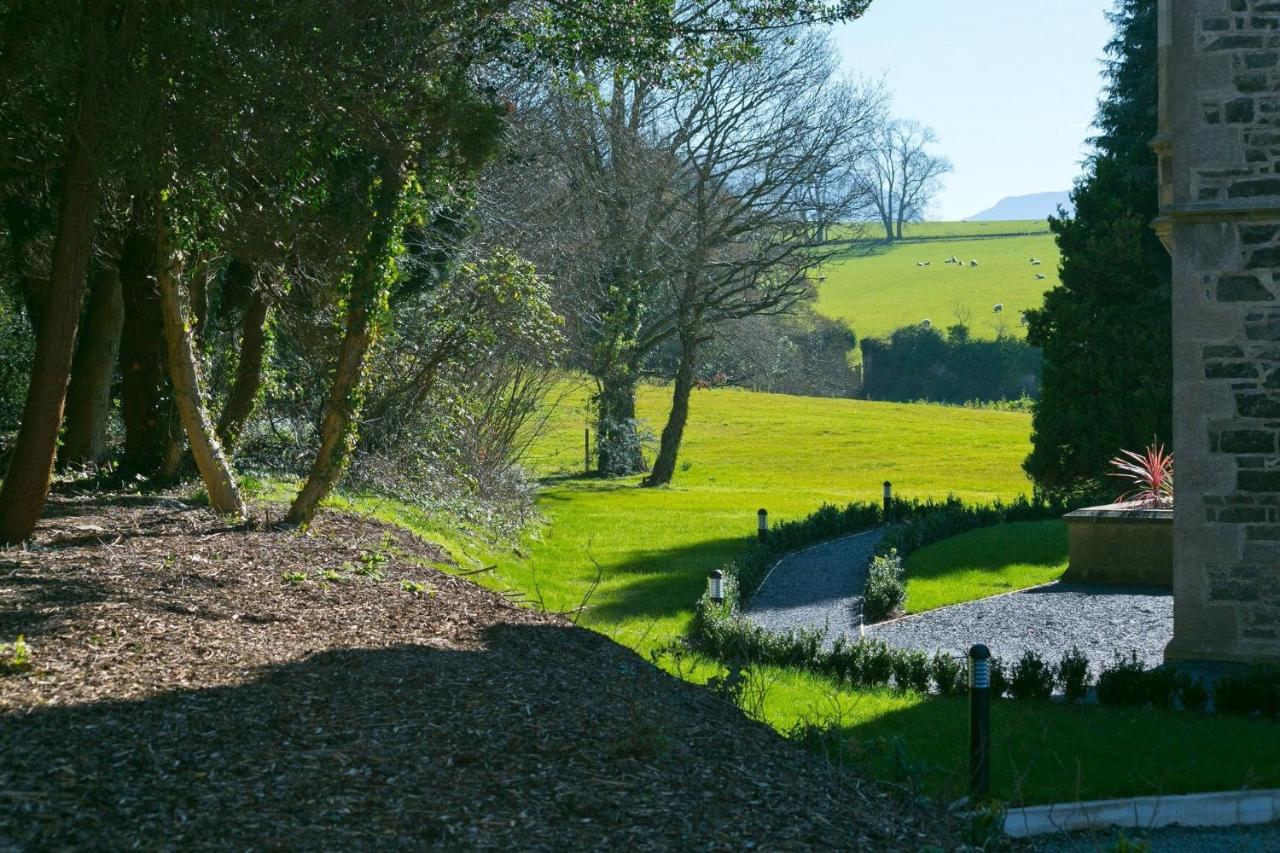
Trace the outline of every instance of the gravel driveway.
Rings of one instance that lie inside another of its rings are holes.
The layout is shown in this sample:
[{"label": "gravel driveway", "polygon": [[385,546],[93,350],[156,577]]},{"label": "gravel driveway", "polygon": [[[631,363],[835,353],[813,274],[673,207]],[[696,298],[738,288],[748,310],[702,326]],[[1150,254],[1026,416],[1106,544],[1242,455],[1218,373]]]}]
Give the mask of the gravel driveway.
[{"label": "gravel driveway", "polygon": [[1111,662],[1117,653],[1127,656],[1133,651],[1151,666],[1162,663],[1164,647],[1172,636],[1172,596],[1167,590],[1060,582],[1019,592],[942,608],[867,628],[866,634],[898,647],[932,650],[939,648],[963,654],[973,643],[984,642],[995,656],[1012,663],[1027,650],[1033,650],[1047,660],[1055,661],[1074,644],[1090,658],[1095,670],[1102,664]]}]

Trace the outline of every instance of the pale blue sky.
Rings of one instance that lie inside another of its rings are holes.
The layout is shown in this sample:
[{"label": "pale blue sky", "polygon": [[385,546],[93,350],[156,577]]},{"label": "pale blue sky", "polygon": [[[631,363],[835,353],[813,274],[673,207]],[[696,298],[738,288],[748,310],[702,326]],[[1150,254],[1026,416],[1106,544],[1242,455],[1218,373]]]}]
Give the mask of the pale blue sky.
[{"label": "pale blue sky", "polygon": [[899,117],[916,119],[934,128],[941,138],[937,151],[950,157],[955,167],[929,218],[951,220],[969,217],[1006,196],[1068,189],[1079,172],[1102,84],[1100,59],[1113,31],[1103,14],[1112,9],[1111,0],[874,0],[864,18],[837,28],[834,35],[846,69],[861,76],[884,76],[894,96],[893,111]]}]

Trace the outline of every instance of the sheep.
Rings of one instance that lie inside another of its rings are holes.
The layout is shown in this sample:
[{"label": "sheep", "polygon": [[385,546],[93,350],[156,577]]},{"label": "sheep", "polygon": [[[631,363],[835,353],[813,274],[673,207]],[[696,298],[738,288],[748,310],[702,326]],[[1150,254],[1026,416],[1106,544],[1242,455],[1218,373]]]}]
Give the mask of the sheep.
[{"label": "sheep", "polygon": [[932,324],[930,319],[926,318],[921,321],[921,327],[926,330],[930,329]]},{"label": "sheep", "polygon": [[930,261],[919,261],[915,263],[917,267],[926,267],[930,265]]},{"label": "sheep", "polygon": [[993,306],[993,312],[999,314],[1005,309],[1002,303],[998,303]]},{"label": "sheep", "polygon": [[971,259],[969,263],[970,268],[975,268],[979,265],[977,260],[975,259]]},{"label": "sheep", "polygon": [[1039,273],[1035,274],[1035,279],[1038,280],[1044,280],[1048,277],[1044,274],[1040,274]]},{"label": "sheep", "polygon": [[1031,260],[1031,264],[1036,266],[1041,265],[1042,262],[1038,259],[1033,259]]}]

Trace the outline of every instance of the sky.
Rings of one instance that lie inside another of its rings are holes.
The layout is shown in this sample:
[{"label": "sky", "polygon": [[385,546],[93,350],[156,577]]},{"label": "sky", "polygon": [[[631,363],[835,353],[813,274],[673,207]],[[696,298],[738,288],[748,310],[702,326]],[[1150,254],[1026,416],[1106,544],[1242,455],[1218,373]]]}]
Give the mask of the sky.
[{"label": "sky", "polygon": [[940,139],[935,152],[949,157],[954,167],[928,218],[936,220],[958,220],[974,215],[1007,196],[1067,190],[1080,171],[1103,83],[1100,60],[1113,31],[1104,14],[1113,8],[1111,0],[875,0],[863,18],[836,28],[834,35],[846,72],[862,77],[883,77],[893,95],[893,112],[899,118],[914,118],[935,129]]}]

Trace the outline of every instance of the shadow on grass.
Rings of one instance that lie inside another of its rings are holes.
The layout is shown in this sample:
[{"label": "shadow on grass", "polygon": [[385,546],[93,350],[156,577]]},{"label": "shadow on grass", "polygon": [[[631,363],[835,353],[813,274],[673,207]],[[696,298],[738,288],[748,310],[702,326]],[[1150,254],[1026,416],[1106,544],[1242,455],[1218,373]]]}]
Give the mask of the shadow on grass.
[{"label": "shadow on grass", "polygon": [[[738,846],[751,838],[767,847],[787,847],[787,838],[820,837],[825,827],[860,821],[852,785],[838,798],[840,778],[709,693],[679,681],[598,635],[557,626],[503,624],[484,630],[482,649],[421,646],[330,650],[258,670],[245,683],[199,689],[182,688],[138,700],[113,700],[0,713],[0,845],[8,849],[171,847],[298,849],[360,849],[422,846],[556,848],[583,843],[602,848]],[[754,785],[768,789],[777,805],[761,810]],[[752,785],[743,785],[742,769],[750,768]]]},{"label": "shadow on grass", "polygon": [[[1047,700],[1005,700],[993,702],[991,714],[991,795],[1008,804],[1044,804],[1132,796],[1150,796],[1280,785],[1280,728],[1273,721],[1138,708],[1071,706]],[[932,696],[919,703],[865,721],[838,725],[845,760],[871,776],[893,780],[946,803],[966,794],[967,774],[968,700]]]},{"label": "shadow on grass", "polygon": [[604,568],[611,583],[607,599],[591,608],[597,615],[608,620],[616,620],[673,616],[682,611],[691,612],[706,586],[709,573],[744,551],[750,541],[745,536],[707,540],[680,547],[639,551],[623,562]]}]

